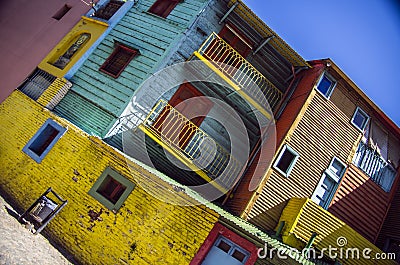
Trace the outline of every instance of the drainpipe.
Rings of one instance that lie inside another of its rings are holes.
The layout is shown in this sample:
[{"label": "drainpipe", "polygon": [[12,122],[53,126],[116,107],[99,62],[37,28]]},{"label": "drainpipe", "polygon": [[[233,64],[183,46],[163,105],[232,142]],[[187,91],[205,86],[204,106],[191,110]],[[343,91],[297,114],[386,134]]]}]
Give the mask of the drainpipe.
[{"label": "drainpipe", "polygon": [[275,234],[275,238],[279,238],[279,237],[281,234],[285,224],[285,221],[281,221],[279,224],[279,226]]},{"label": "drainpipe", "polygon": [[307,255],[309,251],[309,250],[314,242],[318,234],[315,232],[313,232],[308,242],[303,251],[305,250],[305,256],[307,256]]},{"label": "drainpipe", "polygon": [[281,114],[282,111],[283,113],[283,106],[289,101],[290,95],[294,92],[294,88],[292,87],[295,79],[296,79],[298,73],[303,70],[309,68],[307,67],[301,67],[294,71],[294,67],[292,64],[292,75],[287,79],[285,80],[288,81],[291,77],[292,79],[283,97],[274,114],[276,118],[279,118]]}]

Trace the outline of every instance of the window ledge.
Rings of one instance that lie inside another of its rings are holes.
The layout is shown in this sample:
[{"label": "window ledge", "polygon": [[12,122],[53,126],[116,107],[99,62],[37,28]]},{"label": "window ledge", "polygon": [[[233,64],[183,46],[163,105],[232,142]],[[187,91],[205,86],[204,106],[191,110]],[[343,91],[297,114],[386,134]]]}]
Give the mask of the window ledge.
[{"label": "window ledge", "polygon": [[148,11],[142,11],[142,12],[152,16],[166,21],[168,19],[163,17],[162,17]]},{"label": "window ledge", "polygon": [[95,17],[82,16],[82,19],[87,21],[102,25],[103,26],[104,26],[108,27],[109,25],[107,21],[107,20],[102,19]]}]

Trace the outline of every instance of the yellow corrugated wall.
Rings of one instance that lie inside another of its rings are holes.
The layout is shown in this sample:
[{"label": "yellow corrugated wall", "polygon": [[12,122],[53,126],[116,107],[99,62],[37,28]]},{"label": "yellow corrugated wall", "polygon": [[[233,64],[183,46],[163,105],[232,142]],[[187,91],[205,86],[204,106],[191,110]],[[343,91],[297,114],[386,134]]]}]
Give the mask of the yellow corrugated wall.
[{"label": "yellow corrugated wall", "polygon": [[[327,211],[322,208],[308,198],[292,198],[282,213],[280,221],[285,221],[285,226],[282,232],[283,241],[289,245],[301,250],[306,244],[311,237],[312,233],[315,232],[318,234],[312,246],[319,250],[333,248],[337,248],[337,250],[332,250],[331,254],[337,254],[337,259],[344,264],[397,264],[389,260],[379,260],[375,259],[376,253],[381,253],[382,251],[350,227]],[[349,249],[358,248],[360,251],[360,259],[353,258]],[[362,251],[367,248],[371,249],[371,253],[366,253],[372,259],[363,259]],[[339,246],[337,241],[339,237],[345,237],[347,242],[343,247]],[[349,251],[348,258],[346,258],[346,251]],[[344,251],[342,255],[340,251]]]}]

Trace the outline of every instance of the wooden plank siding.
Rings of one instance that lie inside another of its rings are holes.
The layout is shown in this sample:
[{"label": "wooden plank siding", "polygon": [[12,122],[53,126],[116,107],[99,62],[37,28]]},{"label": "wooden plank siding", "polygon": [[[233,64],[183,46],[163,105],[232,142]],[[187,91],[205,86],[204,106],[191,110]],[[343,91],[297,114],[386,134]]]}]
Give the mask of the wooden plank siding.
[{"label": "wooden plank siding", "polygon": [[[300,73],[297,78],[301,79],[292,95],[288,101],[288,104],[277,121],[276,122],[276,146],[279,147],[299,113],[310,94],[313,87],[323,70],[323,65],[316,65],[314,68],[308,69]],[[256,177],[261,177],[264,175],[268,168],[260,168],[257,173],[255,171],[258,164],[264,162],[259,156],[260,152],[258,152],[252,164],[249,166],[232,197],[227,203],[227,207],[233,212],[239,215],[242,215],[254,192],[249,190],[249,184],[254,175]],[[270,145],[264,144],[263,148],[269,148]],[[272,152],[269,150],[263,150],[266,152]]]},{"label": "wooden plank siding", "polygon": [[[281,145],[287,144],[297,152],[300,156],[295,165],[290,175],[286,178],[282,176],[274,169],[270,169],[270,175],[265,184],[260,189],[249,204],[246,213],[248,218],[251,222],[268,230],[275,228],[279,219],[280,214],[287,201],[293,197],[311,197],[323,173],[328,167],[333,157],[335,156],[344,162],[349,161],[351,156],[352,151],[361,134],[351,123],[352,114],[342,111],[342,105],[333,102],[314,90],[307,101],[304,106],[305,112],[299,114],[300,121],[298,123],[294,122],[292,127],[287,135]],[[342,83],[338,83],[332,94],[346,93],[347,89]],[[354,110],[356,107],[354,103],[348,102]],[[280,152],[280,147],[276,153],[276,155]]]},{"label": "wooden plank siding", "polygon": [[334,198],[328,210],[373,243],[378,234],[389,204],[389,193],[385,192],[380,186],[375,183],[364,173],[354,165],[352,163],[348,168],[345,174]]},{"label": "wooden plank siding", "polygon": [[[70,94],[75,93],[82,100],[75,102],[76,96],[67,95],[54,110],[57,114],[80,126],[87,131],[100,136],[104,136],[111,125],[122,112],[141,83],[159,68],[161,62],[165,62],[165,57],[172,57],[170,52],[184,35],[183,34],[206,3],[206,0],[188,0],[178,4],[166,19],[159,17],[147,12],[155,0],[144,0],[136,3],[110,32],[77,72],[70,80],[73,84]],[[100,67],[113,51],[115,40],[139,50],[140,54],[131,61],[118,78],[113,78],[99,71]],[[93,106],[98,106],[97,111],[100,115],[93,115]],[[78,102],[82,104],[77,108],[71,108],[72,105],[76,106]],[[108,117],[106,122],[102,116]]]}]

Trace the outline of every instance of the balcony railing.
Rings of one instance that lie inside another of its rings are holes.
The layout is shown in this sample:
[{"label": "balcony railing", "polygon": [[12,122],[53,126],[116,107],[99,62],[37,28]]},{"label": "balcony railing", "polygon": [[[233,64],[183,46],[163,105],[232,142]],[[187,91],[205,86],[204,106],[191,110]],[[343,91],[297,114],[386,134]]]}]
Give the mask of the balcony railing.
[{"label": "balcony railing", "polygon": [[214,65],[223,73],[227,76],[243,91],[250,97],[263,107],[269,104],[272,110],[276,109],[284,94],[279,90],[254,67],[233,48],[215,33],[212,33],[208,39],[203,44],[197,52],[208,60],[212,61]]},{"label": "balcony railing", "polygon": [[236,159],[224,148],[216,142],[208,135],[182,114],[170,105],[165,100],[160,100],[150,112],[140,127],[146,134],[150,133],[159,140],[161,144],[165,145],[175,152],[183,162],[190,167],[195,166],[195,169],[200,170],[209,177],[208,181],[213,180],[224,189],[229,189],[236,179],[243,165]]},{"label": "balcony railing", "polygon": [[366,173],[371,179],[373,181],[383,188],[387,192],[389,192],[392,186],[396,173],[395,169],[388,163],[384,159],[378,152],[361,141],[354,157],[353,162],[356,166]]}]

